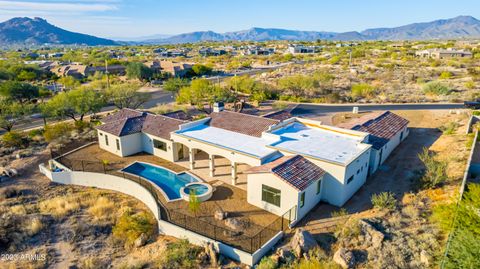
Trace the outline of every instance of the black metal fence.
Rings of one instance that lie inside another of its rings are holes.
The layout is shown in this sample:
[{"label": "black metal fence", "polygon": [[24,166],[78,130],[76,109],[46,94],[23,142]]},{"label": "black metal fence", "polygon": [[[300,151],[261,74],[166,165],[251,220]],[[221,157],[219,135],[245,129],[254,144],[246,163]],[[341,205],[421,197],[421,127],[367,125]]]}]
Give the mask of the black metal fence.
[{"label": "black metal fence", "polygon": [[217,225],[197,217],[185,214],[177,210],[171,209],[164,205],[160,197],[163,195],[150,181],[142,177],[123,172],[113,164],[98,161],[72,160],[65,156],[58,155],[56,161],[73,171],[92,172],[110,174],[124,178],[135,182],[139,184],[149,191],[155,199],[159,210],[158,215],[161,220],[171,223],[188,230],[204,236],[250,253],[253,253],[259,249],[279,232],[289,229],[289,225],[296,219],[297,210],[296,206],[291,209],[267,226],[262,228],[258,233],[252,236],[245,235],[242,231],[238,231]]}]

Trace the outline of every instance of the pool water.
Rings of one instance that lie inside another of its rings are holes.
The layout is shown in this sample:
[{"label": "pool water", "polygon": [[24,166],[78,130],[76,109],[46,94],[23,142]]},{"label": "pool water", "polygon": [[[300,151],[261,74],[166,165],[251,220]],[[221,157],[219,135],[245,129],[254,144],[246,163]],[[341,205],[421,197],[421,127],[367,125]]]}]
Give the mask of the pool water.
[{"label": "pool water", "polygon": [[205,194],[208,190],[208,187],[202,184],[192,184],[188,186],[184,188],[184,190],[186,194],[190,194],[190,191],[193,190],[195,191],[195,195],[201,195]]},{"label": "pool water", "polygon": [[140,176],[145,178],[153,182],[164,191],[168,198],[168,199],[172,200],[181,198],[180,189],[186,185],[186,184],[199,181],[198,179],[187,173],[176,174],[169,170],[162,167],[140,162],[136,162],[121,170],[122,171]]}]

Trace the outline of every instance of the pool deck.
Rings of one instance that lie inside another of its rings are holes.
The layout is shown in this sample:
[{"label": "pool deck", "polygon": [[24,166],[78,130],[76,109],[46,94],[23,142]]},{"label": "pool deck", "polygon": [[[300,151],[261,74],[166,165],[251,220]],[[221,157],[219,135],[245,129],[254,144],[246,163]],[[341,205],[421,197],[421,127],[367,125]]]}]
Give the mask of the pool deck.
[{"label": "pool deck", "polygon": [[[230,217],[235,217],[246,226],[243,234],[251,236],[256,234],[264,227],[270,224],[276,220],[278,216],[252,205],[247,202],[247,194],[245,190],[231,185],[222,180],[223,177],[218,179],[212,178],[204,178],[203,174],[196,169],[191,173],[205,180],[215,188],[212,198],[207,201],[201,203],[199,210],[194,214],[189,208],[189,203],[185,201],[180,200],[169,202],[164,197],[160,197],[161,201],[169,210],[174,211],[188,215],[222,227],[226,227],[224,221],[219,221],[214,218],[215,211],[220,210],[228,213]],[[103,173],[102,161],[106,160],[110,169],[120,170],[134,162],[139,161],[161,166],[176,172],[189,171],[186,167],[171,162],[149,154],[138,154],[126,157],[120,157],[99,148],[97,144],[93,144],[65,156],[66,161],[85,161],[85,166],[89,166],[88,171]],[[89,165],[88,162],[100,163],[100,165]]]}]

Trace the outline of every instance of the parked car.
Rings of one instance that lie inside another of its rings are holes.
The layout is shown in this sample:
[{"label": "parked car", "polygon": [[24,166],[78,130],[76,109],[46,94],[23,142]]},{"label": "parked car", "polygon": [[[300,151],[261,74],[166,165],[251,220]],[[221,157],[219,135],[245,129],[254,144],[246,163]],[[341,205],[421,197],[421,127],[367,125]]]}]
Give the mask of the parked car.
[{"label": "parked car", "polygon": [[478,100],[474,101],[465,101],[464,104],[465,108],[478,109],[480,109],[480,101]]}]

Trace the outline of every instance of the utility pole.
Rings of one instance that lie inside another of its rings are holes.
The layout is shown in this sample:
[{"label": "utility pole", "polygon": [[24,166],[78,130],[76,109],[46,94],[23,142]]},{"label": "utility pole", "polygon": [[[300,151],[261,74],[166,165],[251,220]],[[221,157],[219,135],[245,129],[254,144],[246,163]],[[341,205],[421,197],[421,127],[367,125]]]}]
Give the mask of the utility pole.
[{"label": "utility pole", "polygon": [[107,76],[107,90],[109,90],[110,86],[109,76],[108,67],[108,63],[106,59],[105,61],[105,68],[106,72],[105,72]]}]

